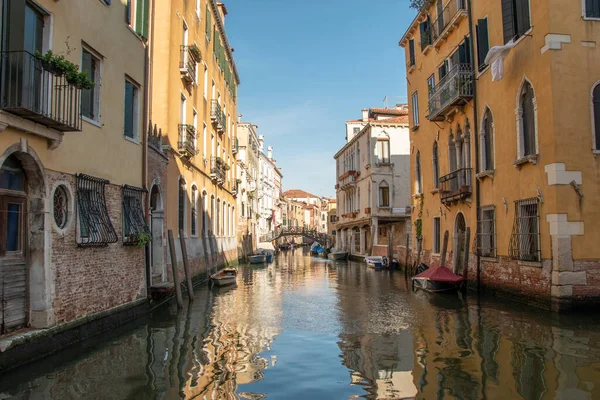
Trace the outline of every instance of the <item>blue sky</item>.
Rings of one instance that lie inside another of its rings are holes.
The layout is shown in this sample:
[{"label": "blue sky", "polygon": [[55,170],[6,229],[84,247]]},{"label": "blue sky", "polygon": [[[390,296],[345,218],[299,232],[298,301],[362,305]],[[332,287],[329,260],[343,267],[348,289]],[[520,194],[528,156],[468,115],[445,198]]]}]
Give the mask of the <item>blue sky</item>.
[{"label": "blue sky", "polygon": [[265,145],[274,146],[274,156],[284,175],[283,182],[285,189],[302,189],[321,196],[335,196],[335,167],[333,156],[345,143],[345,120],[360,118],[362,108],[383,107],[383,99],[387,95],[389,105],[406,101],[406,86],[404,52],[398,45],[399,40],[416,13],[408,7],[408,0],[224,0],[228,13],[225,24],[240,76],[238,113],[243,114],[242,121],[257,124],[259,133],[265,136]]}]

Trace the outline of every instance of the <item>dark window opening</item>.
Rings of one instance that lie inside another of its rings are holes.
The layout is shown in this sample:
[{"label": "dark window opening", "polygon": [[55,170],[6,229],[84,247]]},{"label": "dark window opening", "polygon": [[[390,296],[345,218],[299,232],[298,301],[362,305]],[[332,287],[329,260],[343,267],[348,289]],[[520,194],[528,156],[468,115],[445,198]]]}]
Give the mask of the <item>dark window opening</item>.
[{"label": "dark window opening", "polygon": [[145,233],[150,234],[150,231],[146,223],[144,213],[142,197],[145,190],[140,188],[124,185],[122,193],[123,211],[123,241],[127,244],[134,244],[138,235]]},{"label": "dark window opening", "polygon": [[117,242],[118,238],[109,216],[106,204],[105,195],[105,186],[110,182],[106,180],[82,174],[76,175],[77,185],[77,198],[80,238],[79,246],[105,246],[111,243]]}]

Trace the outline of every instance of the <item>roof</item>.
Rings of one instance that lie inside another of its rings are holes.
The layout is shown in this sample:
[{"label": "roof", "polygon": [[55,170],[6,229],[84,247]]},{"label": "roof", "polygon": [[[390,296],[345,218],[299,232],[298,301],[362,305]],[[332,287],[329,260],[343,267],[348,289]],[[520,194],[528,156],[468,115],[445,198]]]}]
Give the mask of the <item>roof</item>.
[{"label": "roof", "polygon": [[408,124],[408,113],[404,114],[399,114],[400,116],[385,119],[381,119],[369,118],[369,120],[365,122],[366,121],[358,120],[352,120],[346,121],[350,123],[363,122],[366,124],[369,123],[374,124],[372,123],[379,124],[404,124],[404,123]]},{"label": "roof", "polygon": [[307,192],[299,189],[291,189],[284,192],[284,196],[288,198],[320,198],[320,197]]},{"label": "roof", "polygon": [[408,110],[406,109],[396,109],[376,108],[370,108],[370,112],[379,114],[400,115],[408,115]]}]

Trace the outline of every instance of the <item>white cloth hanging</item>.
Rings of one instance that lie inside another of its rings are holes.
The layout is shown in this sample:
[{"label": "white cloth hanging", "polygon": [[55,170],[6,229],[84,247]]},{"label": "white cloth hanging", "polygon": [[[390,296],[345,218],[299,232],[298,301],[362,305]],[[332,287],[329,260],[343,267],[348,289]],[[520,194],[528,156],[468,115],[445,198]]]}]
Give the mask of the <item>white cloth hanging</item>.
[{"label": "white cloth hanging", "polygon": [[488,65],[491,65],[492,73],[492,81],[498,81],[502,80],[504,72],[504,60],[508,55],[510,51],[515,45],[514,40],[511,39],[508,43],[502,46],[495,46],[489,49],[484,62]]}]

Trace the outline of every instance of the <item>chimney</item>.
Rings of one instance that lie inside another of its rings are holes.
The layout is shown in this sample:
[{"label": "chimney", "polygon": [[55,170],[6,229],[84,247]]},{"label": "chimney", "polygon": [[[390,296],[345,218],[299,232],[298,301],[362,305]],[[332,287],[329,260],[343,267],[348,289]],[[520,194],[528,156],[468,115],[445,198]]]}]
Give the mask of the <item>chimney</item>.
[{"label": "chimney", "polygon": [[237,122],[240,123],[242,122],[242,114],[238,114],[237,118]]},{"label": "chimney", "polygon": [[222,21],[223,25],[225,24],[225,17],[227,14],[227,10],[223,2],[217,2],[217,6],[221,21]]},{"label": "chimney", "polygon": [[364,122],[368,122],[368,117],[369,111],[367,109],[363,109],[362,112],[362,121]]},{"label": "chimney", "polygon": [[259,135],[259,149],[260,151],[264,151],[264,135]]},{"label": "chimney", "polygon": [[273,147],[272,146],[268,146],[268,159],[271,160],[272,160]]}]

